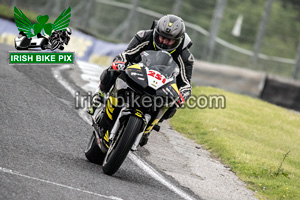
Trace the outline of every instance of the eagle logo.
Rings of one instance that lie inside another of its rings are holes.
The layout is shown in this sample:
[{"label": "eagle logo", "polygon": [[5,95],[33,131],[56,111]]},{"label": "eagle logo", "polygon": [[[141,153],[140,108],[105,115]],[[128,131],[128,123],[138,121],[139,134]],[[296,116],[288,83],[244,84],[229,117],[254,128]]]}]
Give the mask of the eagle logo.
[{"label": "eagle logo", "polygon": [[[64,50],[64,44],[67,45],[70,39],[69,35],[73,32],[68,27],[70,23],[71,11],[70,7],[64,10],[57,18],[53,23],[48,23],[49,17],[48,15],[41,15],[37,16],[37,23],[32,24],[23,12],[19,8],[14,7],[14,16],[16,25],[19,31],[19,36],[15,38],[15,45],[16,49],[21,50],[25,50],[29,48],[40,48],[44,50],[49,49],[53,50],[57,49]],[[32,38],[36,36],[38,38]]]}]

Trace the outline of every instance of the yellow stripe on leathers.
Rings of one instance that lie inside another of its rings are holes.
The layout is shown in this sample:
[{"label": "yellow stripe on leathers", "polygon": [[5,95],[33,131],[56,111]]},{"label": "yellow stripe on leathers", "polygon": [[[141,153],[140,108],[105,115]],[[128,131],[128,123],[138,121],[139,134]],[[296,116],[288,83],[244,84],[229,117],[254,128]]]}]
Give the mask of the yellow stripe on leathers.
[{"label": "yellow stripe on leathers", "polygon": [[170,54],[174,53],[176,50],[175,48],[174,50],[170,52]]}]

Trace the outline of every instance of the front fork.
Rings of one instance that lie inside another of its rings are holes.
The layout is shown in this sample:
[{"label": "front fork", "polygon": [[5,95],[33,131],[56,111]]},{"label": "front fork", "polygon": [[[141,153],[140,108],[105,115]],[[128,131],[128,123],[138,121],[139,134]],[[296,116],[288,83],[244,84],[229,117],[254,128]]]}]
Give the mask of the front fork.
[{"label": "front fork", "polygon": [[142,137],[144,132],[147,127],[147,125],[151,119],[151,116],[149,114],[145,114],[144,117],[144,126],[142,130],[138,135],[131,149],[132,151],[136,151]]},{"label": "front fork", "polygon": [[151,115],[147,114],[144,115],[144,122],[145,124],[142,131],[141,131],[136,139],[136,140],[131,149],[131,150],[136,151],[141,139],[144,134],[150,134],[150,133],[155,125],[158,124],[159,121],[168,109],[169,108],[168,106],[161,108],[156,117],[151,124],[152,125],[147,126],[149,123],[151,119]]},{"label": "front fork", "polygon": [[[146,113],[147,114],[143,114],[140,110],[136,109],[130,109],[126,106],[121,109],[117,118],[110,132],[109,137],[109,141],[111,141],[115,139],[116,135],[120,128],[121,124],[121,118],[127,115],[134,115],[141,118],[144,122],[144,125],[141,131],[138,135],[131,149],[131,150],[136,151],[143,134],[149,134],[153,128],[159,121],[164,114],[168,109],[170,107],[165,107],[161,109],[160,110],[151,124],[152,125],[148,125],[151,120],[151,115]],[[99,141],[103,140],[96,134],[96,137],[98,145],[103,152],[106,152],[107,150],[101,142]],[[95,113],[96,115],[100,113]],[[102,109],[105,109],[105,105],[104,108]]]}]

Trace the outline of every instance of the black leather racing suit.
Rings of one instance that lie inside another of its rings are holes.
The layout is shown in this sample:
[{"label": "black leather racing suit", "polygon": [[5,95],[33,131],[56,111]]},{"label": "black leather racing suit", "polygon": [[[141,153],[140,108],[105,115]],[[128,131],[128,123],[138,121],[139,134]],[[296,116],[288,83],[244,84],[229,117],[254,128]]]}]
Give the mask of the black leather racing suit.
[{"label": "black leather racing suit", "polygon": [[[191,93],[191,81],[194,59],[193,55],[190,53],[189,48],[192,44],[192,43],[188,35],[185,33],[184,39],[178,48],[174,51],[170,52],[174,60],[178,65],[180,69],[180,73],[176,78],[176,82],[179,89],[185,101],[190,97]],[[140,60],[140,53],[146,50],[158,50],[155,46],[153,39],[153,29],[151,30],[142,30],[138,32],[130,42],[126,50],[118,55],[114,58],[113,62],[118,61],[123,61],[127,65],[131,63],[138,63]],[[100,81],[100,90],[107,93],[113,84],[114,84],[118,74],[114,71],[108,68],[101,74]],[[176,110],[175,108],[173,109],[169,109],[165,114],[164,119],[171,118],[175,114]]]}]

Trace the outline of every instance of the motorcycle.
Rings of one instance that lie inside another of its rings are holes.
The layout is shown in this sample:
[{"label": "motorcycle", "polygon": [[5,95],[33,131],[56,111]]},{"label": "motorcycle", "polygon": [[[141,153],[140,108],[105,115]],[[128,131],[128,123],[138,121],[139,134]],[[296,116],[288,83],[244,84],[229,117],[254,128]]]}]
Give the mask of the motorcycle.
[{"label": "motorcycle", "polygon": [[37,38],[28,38],[24,32],[23,31],[19,32],[19,36],[15,38],[15,48],[18,50],[26,50],[32,48],[41,48],[42,50],[49,49],[53,50],[58,49],[63,50],[64,48],[64,44],[68,45],[68,44],[70,40],[70,35],[72,34],[72,30],[70,28],[66,28],[66,30],[54,31],[52,33],[49,38],[47,38],[40,33],[37,34]]},{"label": "motorcycle", "polygon": [[119,168],[127,156],[130,150],[136,151],[139,145],[145,142],[144,140],[157,125],[159,121],[167,110],[177,102],[182,97],[176,84],[176,77],[179,73],[179,67],[168,52],[164,51],[145,51],[141,53],[141,60],[139,63],[130,65],[123,71],[120,74],[116,80],[115,84],[105,96],[103,105],[99,106],[92,117],[92,122],[94,130],[85,153],[86,158],[91,162],[102,165],[103,172],[109,175],[113,175]]},{"label": "motorcycle", "polygon": [[20,31],[18,37],[15,38],[15,48],[18,50],[27,50],[33,48],[40,48],[43,50],[45,50],[47,47],[48,43],[48,39],[40,34],[41,33],[37,34],[37,38],[28,38],[24,32],[22,31]]},{"label": "motorcycle", "polygon": [[72,34],[72,30],[70,28],[66,28],[66,30],[54,31],[52,33],[49,38],[49,47],[52,51],[56,49],[64,50],[64,44],[68,45],[68,44],[70,40],[70,35]]}]

